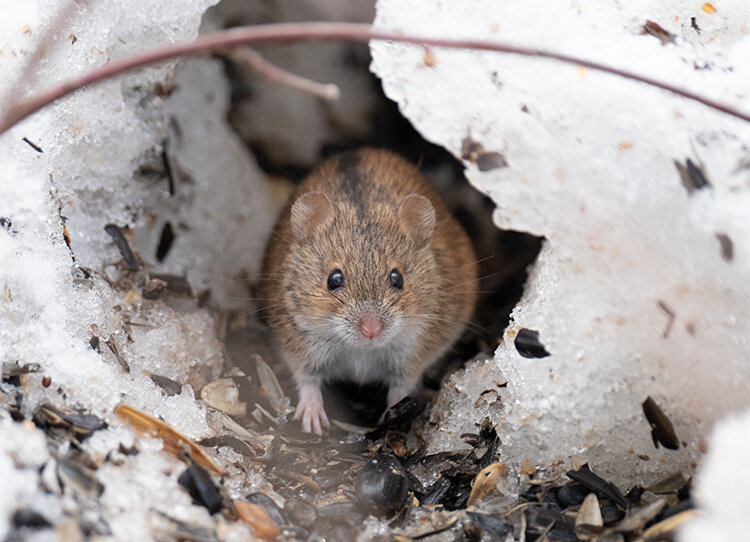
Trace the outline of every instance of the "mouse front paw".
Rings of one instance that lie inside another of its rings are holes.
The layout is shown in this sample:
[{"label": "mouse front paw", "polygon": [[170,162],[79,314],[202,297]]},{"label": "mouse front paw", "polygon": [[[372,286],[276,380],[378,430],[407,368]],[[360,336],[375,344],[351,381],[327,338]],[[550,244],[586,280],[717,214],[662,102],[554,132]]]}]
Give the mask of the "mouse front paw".
[{"label": "mouse front paw", "polygon": [[331,427],[324,409],[322,394],[319,386],[313,385],[305,385],[300,389],[299,396],[299,400],[294,417],[295,420],[301,420],[303,432],[313,432],[318,435],[322,435],[322,429]]}]

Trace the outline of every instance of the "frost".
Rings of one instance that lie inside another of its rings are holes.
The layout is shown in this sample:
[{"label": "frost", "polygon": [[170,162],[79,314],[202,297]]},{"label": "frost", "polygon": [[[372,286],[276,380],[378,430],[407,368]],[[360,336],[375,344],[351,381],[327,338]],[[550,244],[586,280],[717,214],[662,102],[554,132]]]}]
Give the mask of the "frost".
[{"label": "frost", "polygon": [[[145,274],[161,273],[185,278],[192,291],[217,308],[226,309],[247,304],[247,279],[258,275],[264,232],[275,215],[263,177],[225,121],[229,90],[218,60],[193,60],[181,63],[167,62],[76,92],[0,136],[0,358],[0,363],[38,363],[42,371],[24,376],[20,411],[28,421],[41,403],[89,410],[110,424],[83,442],[83,450],[102,464],[94,474],[105,490],[100,500],[102,529],[122,540],[141,539],[150,529],[154,510],[168,511],[171,517],[206,523],[209,518],[175,482],[184,465],[164,453],[159,440],[136,437],[111,414],[115,405],[123,401],[162,419],[195,440],[212,435],[203,405],[195,400],[195,391],[220,374],[224,358],[212,313],[187,296],[144,299]],[[190,40],[197,36],[203,13],[216,0],[164,1],[145,10],[121,0],[89,3],[37,0],[6,13],[0,22],[0,106],[5,112],[8,102],[116,59],[161,45]],[[84,523],[93,512],[77,507],[68,492],[58,497],[37,489],[42,466],[53,486],[56,478],[43,433],[28,422],[18,423],[0,419],[0,478],[4,481],[0,507],[0,539],[8,534],[8,521],[17,508],[33,506],[55,525],[62,519],[61,507]],[[126,275],[117,264],[122,257],[104,228],[108,223],[122,227],[144,265],[139,273]],[[182,392],[170,398],[148,377],[154,373],[182,383]],[[172,226],[175,240],[160,259],[156,253],[164,224]],[[23,67],[31,54],[47,38],[42,56],[30,70]],[[136,456],[123,455],[120,446],[139,449]],[[61,458],[72,451],[66,443],[56,452]],[[23,137],[42,149],[38,153]],[[117,458],[117,465],[103,458]]]},{"label": "frost", "polygon": [[[427,67],[424,47],[374,42],[372,70],[381,77],[386,93],[424,136],[463,158],[469,181],[498,205],[493,218],[498,226],[545,236],[546,242],[491,365],[474,364],[459,378],[462,389],[444,388],[432,417],[439,416],[431,449],[458,447],[461,433],[473,431],[484,413],[476,413],[474,403],[489,388],[489,374],[503,374],[508,383],[499,394],[504,410],[492,419],[500,422],[501,454],[512,469],[527,457],[537,464],[570,468],[570,457],[589,462],[594,470],[623,484],[654,480],[661,471],[688,466],[698,455],[697,445],[720,416],[748,406],[750,367],[746,362],[750,327],[750,248],[748,147],[750,124],[644,85],[553,61],[490,53],[434,49]],[[521,5],[487,1],[436,3],[425,0],[381,0],[377,6],[376,27],[418,35],[499,40],[575,55],[679,85],[750,111],[750,39],[744,29],[750,22],[750,13],[742,1],[723,2],[714,15],[678,2],[612,4],[526,2]],[[655,448],[640,404],[649,396],[667,413],[684,445],[678,452]],[[537,331],[550,357],[531,359],[520,356],[513,343],[521,327]],[[688,159],[703,171],[711,187],[688,191],[674,162],[686,169]],[[650,19],[676,35],[675,43],[666,45],[641,30]]]}]

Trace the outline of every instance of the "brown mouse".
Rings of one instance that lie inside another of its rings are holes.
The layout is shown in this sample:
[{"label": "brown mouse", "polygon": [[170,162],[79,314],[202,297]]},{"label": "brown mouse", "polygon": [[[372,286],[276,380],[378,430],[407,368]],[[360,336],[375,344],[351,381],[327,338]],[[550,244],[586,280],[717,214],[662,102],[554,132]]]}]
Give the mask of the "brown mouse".
[{"label": "brown mouse", "polygon": [[292,370],[300,396],[294,419],[301,419],[303,431],[319,433],[330,424],[324,410],[321,384],[334,379],[347,379],[361,384],[380,381],[388,386],[387,405],[391,407],[416,388],[423,371],[440,357],[459,337],[474,310],[477,285],[477,265],[471,242],[426,178],[410,163],[388,151],[367,148],[327,159],[302,182],[278,219],[264,256],[263,296],[267,301],[267,320],[281,354]]}]

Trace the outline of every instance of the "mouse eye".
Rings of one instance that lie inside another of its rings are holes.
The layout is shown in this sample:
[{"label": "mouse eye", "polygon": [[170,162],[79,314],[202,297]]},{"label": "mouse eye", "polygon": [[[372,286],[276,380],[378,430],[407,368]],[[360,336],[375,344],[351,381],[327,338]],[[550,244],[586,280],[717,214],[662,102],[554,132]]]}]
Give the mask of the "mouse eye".
[{"label": "mouse eye", "polygon": [[398,269],[392,269],[389,276],[391,286],[399,290],[403,290],[404,282],[403,276]]},{"label": "mouse eye", "polygon": [[344,281],[344,276],[342,270],[336,269],[328,276],[327,283],[327,287],[329,291],[336,290],[343,287]]}]

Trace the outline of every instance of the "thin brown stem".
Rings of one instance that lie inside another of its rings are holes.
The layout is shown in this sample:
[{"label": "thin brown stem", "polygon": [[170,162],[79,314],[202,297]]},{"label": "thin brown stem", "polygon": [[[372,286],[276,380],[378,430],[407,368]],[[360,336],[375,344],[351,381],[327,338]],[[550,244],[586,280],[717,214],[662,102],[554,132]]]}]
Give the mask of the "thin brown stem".
[{"label": "thin brown stem", "polygon": [[232,60],[245,65],[253,69],[270,81],[279,83],[306,92],[310,93],[327,101],[335,101],[339,99],[340,95],[340,90],[338,86],[334,84],[323,84],[289,72],[267,61],[261,54],[254,50],[249,48],[240,48],[230,52],[227,56]]},{"label": "thin brown stem", "polygon": [[750,121],[750,115],[727,105],[698,94],[655,79],[603,64],[569,55],[503,43],[469,39],[459,40],[410,36],[393,32],[373,31],[369,25],[349,23],[284,23],[234,28],[202,35],[189,43],[171,45],[142,54],[112,62],[81,76],[55,86],[9,108],[0,121],[0,134],[43,107],[76,90],[130,70],[179,57],[225,51],[241,45],[268,43],[288,43],[306,40],[338,40],[367,42],[374,40],[407,43],[438,47],[494,51],[526,56],[547,58],[584,67],[640,82],[671,92],[746,121]]}]

